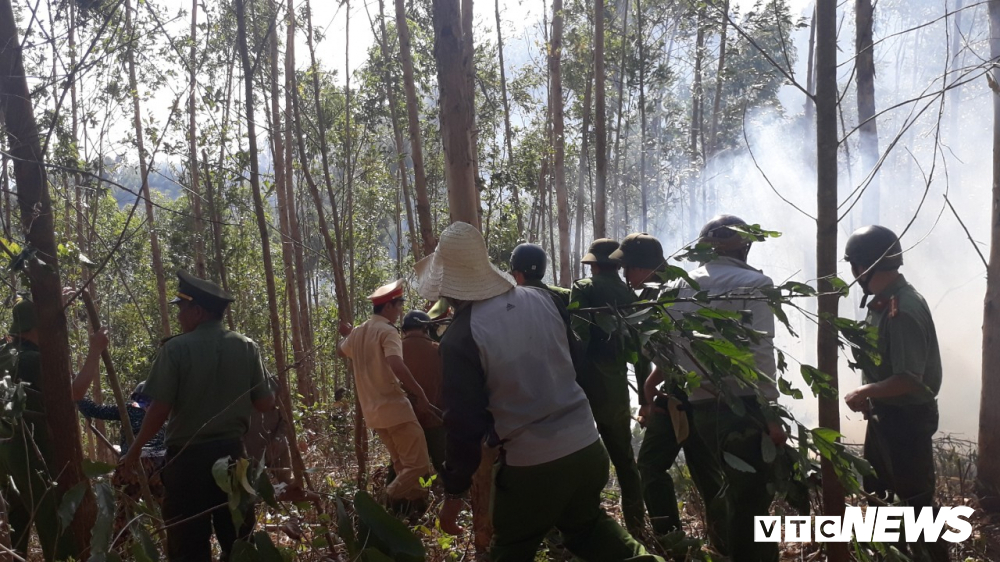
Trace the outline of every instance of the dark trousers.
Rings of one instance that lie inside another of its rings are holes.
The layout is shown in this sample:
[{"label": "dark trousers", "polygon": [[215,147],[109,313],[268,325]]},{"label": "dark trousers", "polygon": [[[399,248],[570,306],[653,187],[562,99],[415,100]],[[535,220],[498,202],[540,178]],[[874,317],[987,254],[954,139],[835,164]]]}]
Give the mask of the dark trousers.
[{"label": "dark trousers", "polygon": [[30,435],[20,426],[13,428],[7,425],[1,425],[0,433],[0,491],[7,505],[7,518],[10,529],[12,547],[20,556],[25,557],[28,549],[32,524],[36,529],[44,560],[48,561],[65,559],[77,554],[69,529],[62,532],[57,513],[59,499],[56,494],[56,488],[35,448]]},{"label": "dark trousers", "polygon": [[623,409],[604,408],[604,411],[594,412],[598,430],[616,474],[620,486],[622,511],[626,527],[634,535],[642,530],[645,520],[645,510],[641,480],[632,446],[631,417],[627,404]]},{"label": "dark trousers", "polygon": [[677,443],[672,422],[669,415],[654,411],[648,418],[643,439],[638,455],[637,465],[641,480],[643,498],[655,533],[661,535],[669,533],[680,528],[681,524],[677,498],[672,477],[668,471],[676,460],[681,450],[681,445]]},{"label": "dark trousers", "polygon": [[[875,407],[869,417],[864,448],[864,456],[871,464],[877,475],[864,478],[865,490],[892,501],[891,493],[903,504],[921,509],[934,509],[933,498],[936,484],[932,438],[938,427],[938,410],[936,401],[923,404],[895,406],[880,404]],[[917,561],[947,562],[948,558],[947,543],[943,541],[929,542],[922,541],[914,544],[908,543],[899,545]]]},{"label": "dark trousers", "polygon": [[251,506],[244,515],[244,524],[237,532],[228,504],[228,496],[216,483],[212,474],[212,467],[217,460],[228,456],[234,459],[245,458],[242,440],[225,440],[168,449],[166,465],[161,476],[166,490],[163,513],[167,526],[167,555],[170,562],[208,562],[212,560],[210,539],[214,531],[222,550],[221,560],[227,560],[234,542],[251,534],[255,520],[255,513]]},{"label": "dark trousers", "polygon": [[493,515],[494,533],[490,554],[492,562],[532,562],[545,535],[555,528],[563,534],[566,548],[583,561],[606,562],[663,562],[662,558],[651,555],[601,509],[601,496],[609,476],[609,458],[599,439],[583,449],[559,459],[536,466],[516,466],[498,465],[494,481]]}]

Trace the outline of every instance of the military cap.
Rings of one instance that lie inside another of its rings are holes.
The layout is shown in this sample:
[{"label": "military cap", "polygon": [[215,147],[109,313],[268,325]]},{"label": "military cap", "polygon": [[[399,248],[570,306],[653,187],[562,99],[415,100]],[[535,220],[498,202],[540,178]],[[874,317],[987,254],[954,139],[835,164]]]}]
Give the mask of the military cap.
[{"label": "military cap", "polygon": [[603,238],[593,241],[588,250],[588,252],[582,259],[580,263],[613,266],[617,267],[621,265],[619,261],[608,257],[619,248],[619,243],[613,239]]},{"label": "military cap", "polygon": [[643,233],[633,233],[623,239],[618,249],[609,255],[610,259],[619,261],[623,266],[655,270],[659,269],[665,262],[660,242],[653,236]]},{"label": "military cap", "polygon": [[371,301],[374,306],[378,306],[394,300],[403,298],[404,288],[404,279],[399,279],[395,281],[382,286],[375,290],[367,299]]},{"label": "military cap", "polygon": [[224,310],[227,305],[235,300],[230,294],[213,282],[194,276],[180,269],[177,273],[178,281],[178,289],[175,297],[169,303],[174,304],[186,301],[196,304],[207,310],[214,311]]},{"label": "military cap", "polygon": [[34,303],[28,298],[22,297],[17,300],[12,310],[12,321],[9,330],[9,334],[16,335],[29,331],[37,326],[37,318]]}]

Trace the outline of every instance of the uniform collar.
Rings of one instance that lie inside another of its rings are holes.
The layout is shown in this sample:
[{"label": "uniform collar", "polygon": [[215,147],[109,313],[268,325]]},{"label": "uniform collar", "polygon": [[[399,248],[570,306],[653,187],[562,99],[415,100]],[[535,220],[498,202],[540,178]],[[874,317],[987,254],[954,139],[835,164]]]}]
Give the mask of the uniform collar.
[{"label": "uniform collar", "polygon": [[216,320],[210,320],[203,322],[196,327],[194,331],[210,331],[219,330],[223,329],[223,319],[218,319]]},{"label": "uniform collar", "polygon": [[882,290],[867,306],[869,309],[880,312],[886,309],[891,303],[901,289],[909,284],[901,273],[896,279]]},{"label": "uniform collar", "polygon": [[370,322],[375,323],[383,323],[391,325],[389,326],[394,326],[387,318],[379,314],[373,314],[369,319]]}]

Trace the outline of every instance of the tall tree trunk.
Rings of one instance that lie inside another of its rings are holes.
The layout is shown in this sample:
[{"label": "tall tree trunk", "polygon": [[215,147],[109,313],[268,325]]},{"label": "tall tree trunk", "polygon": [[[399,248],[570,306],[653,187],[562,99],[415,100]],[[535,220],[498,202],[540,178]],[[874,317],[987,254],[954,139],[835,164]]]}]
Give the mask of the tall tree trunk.
[{"label": "tall tree trunk", "polygon": [[396,150],[396,165],[400,178],[401,191],[405,205],[406,217],[411,245],[411,251],[417,261],[423,255],[417,236],[409,188],[409,175],[406,163],[405,152],[397,110],[398,110],[395,87],[390,70],[391,59],[389,50],[387,30],[385,24],[384,0],[379,0],[379,40],[383,63],[383,81],[390,107],[390,114]]},{"label": "tall tree trunk", "polygon": [[724,0],[722,7],[722,18],[720,24],[720,35],[719,56],[716,77],[715,92],[712,111],[710,139],[711,146],[708,152],[709,156],[714,155],[719,149],[718,127],[721,108],[722,91],[724,82],[724,75],[727,51],[727,42],[728,20],[729,0]]},{"label": "tall tree trunk", "polygon": [[[260,237],[263,266],[268,300],[269,324],[272,340],[275,365],[279,380],[279,405],[286,420],[293,420],[286,365],[279,315],[274,270],[272,261],[268,228],[260,185],[260,176],[257,155],[256,131],[253,83],[253,71],[254,67],[251,63],[247,46],[245,5],[250,0],[235,0],[237,24],[237,44],[244,74],[246,113],[251,186],[257,225]],[[303,462],[298,450],[294,424],[286,423],[286,428],[296,481],[308,483]]]},{"label": "tall tree trunk", "polygon": [[[830,280],[837,272],[838,147],[837,116],[838,91],[837,86],[837,27],[836,0],[817,0],[816,37],[816,81],[817,187],[817,243],[816,250],[818,289],[818,314],[820,319],[817,340],[817,360],[819,369],[831,377],[830,384],[836,389],[838,385],[838,334],[832,319],[838,316],[839,296]],[[843,516],[845,502],[844,491],[830,462],[822,459],[823,515]],[[839,431],[840,425],[838,392],[831,398],[819,398],[819,426]],[[847,543],[827,543],[829,562],[846,562],[848,557]]]},{"label": "tall tree trunk", "polygon": [[96,514],[96,504],[82,469],[83,454],[76,408],[72,400],[68,375],[72,370],[66,320],[62,304],[59,265],[54,235],[53,212],[38,131],[24,69],[21,49],[11,3],[7,0],[0,0],[0,114],[4,119],[18,193],[21,221],[26,243],[37,252],[37,259],[29,260],[28,271],[38,319],[42,384],[45,388],[46,428],[53,444],[49,470],[59,483],[55,493],[59,496],[81,483],[87,490],[70,526],[82,559],[86,558]]},{"label": "tall tree trunk", "polygon": [[442,140],[445,160],[445,175],[448,186],[448,200],[452,221],[462,221],[479,227],[479,208],[475,177],[474,147],[471,131],[473,123],[469,103],[470,92],[464,59],[465,50],[459,0],[433,0],[433,13],[435,40],[434,53],[437,61],[440,98],[440,113]]},{"label": "tall tree trunk", "polygon": [[[463,66],[467,83],[467,93],[466,102],[468,106],[469,131],[472,150],[473,176],[476,183],[475,193],[476,197],[476,206],[480,224],[484,223],[482,219],[483,214],[481,196],[479,188],[480,177],[479,168],[479,157],[478,148],[479,136],[477,124],[475,97],[476,87],[473,26],[474,17],[473,6],[473,0],[461,0],[462,39],[463,51]],[[485,235],[488,237],[488,227]]]},{"label": "tall tree trunk", "polygon": [[406,98],[411,155],[414,171],[414,186],[416,198],[416,208],[423,247],[423,256],[433,252],[436,246],[430,203],[428,196],[422,146],[418,100],[416,94],[410,35],[404,0],[395,0],[396,27],[400,45],[400,57],[403,70],[403,81]]},{"label": "tall tree trunk", "polygon": [[595,138],[596,184],[594,206],[595,217],[594,222],[594,239],[607,237],[607,138],[606,125],[607,121],[604,49],[604,25],[605,7],[604,0],[595,0],[594,72],[595,76]]},{"label": "tall tree trunk", "polygon": [[639,79],[640,147],[639,184],[641,207],[641,231],[648,232],[648,190],[645,179],[646,170],[647,128],[645,88],[646,59],[645,52],[645,38],[643,26],[643,13],[641,0],[636,0],[636,11],[637,33],[636,37],[638,42],[639,58],[638,81]]},{"label": "tall tree trunk", "polygon": [[[628,39],[628,17],[631,0],[625,0],[623,8],[623,20],[621,34],[623,44],[621,57],[617,71],[618,77],[616,124],[615,129],[613,178],[618,197],[613,200],[621,204],[623,210],[627,210],[626,192],[621,177],[621,168],[622,154],[620,150],[620,145],[622,137],[622,125],[623,117],[625,84],[629,75],[626,68],[628,50],[626,46]],[[614,237],[618,237],[617,233],[619,226],[619,214],[617,210],[613,215],[616,224],[612,230]],[[628,228],[627,218],[622,226]]]},{"label": "tall tree trunk", "polygon": [[[141,194],[144,199],[147,222],[150,230],[150,247],[151,259],[157,286],[158,308],[160,315],[160,334],[162,338],[170,335],[170,316],[168,311],[166,295],[166,282],[154,215],[154,211],[149,184],[149,173],[144,145],[144,137],[140,101],[136,75],[134,49],[134,43],[130,41],[126,51],[129,85],[132,99],[133,111],[133,120],[135,131],[141,182]],[[128,33],[135,39],[137,33],[132,22],[132,13],[131,0],[125,0],[125,24]]]},{"label": "tall tree trunk", "polygon": [[588,72],[584,98],[584,110],[582,127],[577,189],[575,224],[575,246],[573,258],[573,271],[575,276],[583,277],[580,263],[583,253],[583,239],[585,208],[585,193],[589,184],[589,133],[591,118],[592,87],[593,83]]},{"label": "tall tree trunk", "polygon": [[294,154],[295,136],[292,125],[294,118],[294,97],[297,86],[295,74],[295,23],[294,0],[287,0],[287,24],[285,70],[285,125],[286,137],[285,148],[286,179],[286,207],[293,249],[296,292],[299,303],[299,312],[300,332],[305,352],[297,369],[297,376],[306,381],[306,385],[310,392],[304,396],[307,405],[312,406],[316,399],[316,383],[314,378],[315,358],[315,347],[306,282],[302,236],[297,209],[293,177],[294,171]]},{"label": "tall tree trunk", "polygon": [[[989,264],[987,274],[987,287],[984,305],[982,362],[982,383],[979,425],[977,470],[981,497],[988,496],[1000,496],[1000,408],[995,407],[1000,400],[1000,92],[993,90],[992,95],[994,124],[993,131],[993,157],[991,239]],[[988,6],[990,25],[990,56],[994,63],[990,71],[995,83],[1000,83],[1000,67],[996,64],[1000,59],[1000,0],[990,0]]]},{"label": "tall tree trunk", "polygon": [[[956,73],[960,71],[961,63],[964,58],[961,53],[963,36],[962,20],[964,0],[957,0],[955,10],[952,34],[951,55],[952,56],[950,69],[953,74],[951,79],[955,81]],[[950,114],[950,122],[949,131],[954,135],[959,135],[958,126],[960,114],[961,88],[954,88],[949,92],[950,104],[949,112]]]},{"label": "tall tree trunk", "polygon": [[197,22],[198,0],[192,0],[192,6],[190,32],[189,77],[189,93],[188,104],[189,122],[188,127],[189,147],[190,193],[191,206],[194,222],[195,273],[198,277],[205,278],[204,230],[202,217],[197,145],[196,106],[197,70],[198,66],[197,55]]},{"label": "tall tree trunk", "polygon": [[863,196],[862,216],[864,224],[879,224],[879,205],[880,192],[879,177],[876,167],[880,158],[879,143],[876,118],[874,48],[873,39],[874,6],[871,0],[855,0],[856,24],[856,69],[857,103],[859,123],[859,140],[862,165],[863,171],[872,176]]},{"label": "tall tree trunk", "polygon": [[562,0],[552,0],[552,32],[549,44],[549,56],[548,61],[551,77],[551,88],[549,98],[549,104],[553,125],[553,143],[554,161],[553,166],[559,236],[559,273],[558,284],[567,288],[571,282],[569,221],[568,214],[568,196],[565,177],[565,140],[564,107],[561,76],[561,61],[564,17]]},{"label": "tall tree trunk", "polygon": [[[692,97],[690,135],[688,148],[692,166],[701,169],[704,162],[699,146],[703,125],[703,105],[704,101],[703,84],[703,66],[705,50],[705,30],[706,24],[705,9],[703,5],[698,10],[696,24],[696,39],[694,69],[692,88]],[[699,187],[704,190],[700,177],[704,174],[699,174],[699,178],[693,178],[689,183],[689,203],[691,228],[698,228],[699,205],[698,203]],[[701,215],[705,214],[705,209],[701,209]]]},{"label": "tall tree trunk", "polygon": [[[280,96],[278,84],[279,78],[277,24],[269,33],[269,55],[272,128],[271,133],[275,188],[279,228],[281,237],[281,252],[285,283],[285,288],[293,352],[297,392],[306,405],[312,405],[315,400],[308,378],[303,376],[300,370],[305,361],[305,353],[302,341],[300,311],[295,280],[294,255],[288,211],[288,185],[292,179],[285,161],[284,131],[282,127],[281,111],[279,103]],[[277,3],[271,3],[277,12]]]},{"label": "tall tree trunk", "polygon": [[806,89],[809,94],[806,99],[804,107],[805,118],[807,123],[812,123],[815,115],[815,99],[812,97],[815,93],[815,49],[816,27],[816,7],[814,6],[810,24],[810,33],[808,43],[807,66],[807,78]]},{"label": "tall tree trunk", "polygon": [[[497,28],[497,41],[501,94],[504,111],[504,136],[508,160],[509,173],[513,175],[514,167],[514,154],[512,146],[512,130],[510,116],[510,107],[506,83],[506,74],[504,58],[504,47],[500,11],[500,0],[495,0],[495,13]],[[523,212],[521,207],[518,181],[510,181],[511,196],[517,222],[518,238],[525,236],[525,227],[523,219]]]},{"label": "tall tree trunk", "polygon": [[[203,148],[202,153],[202,163],[204,167],[205,177],[206,195],[213,239],[215,273],[225,291],[229,292],[228,274],[226,269],[223,251],[223,227],[213,187],[213,183],[208,167],[207,153]],[[235,329],[231,311],[227,310],[227,324],[231,330]],[[220,176],[219,182],[220,188],[222,188],[221,166],[217,168]]]}]

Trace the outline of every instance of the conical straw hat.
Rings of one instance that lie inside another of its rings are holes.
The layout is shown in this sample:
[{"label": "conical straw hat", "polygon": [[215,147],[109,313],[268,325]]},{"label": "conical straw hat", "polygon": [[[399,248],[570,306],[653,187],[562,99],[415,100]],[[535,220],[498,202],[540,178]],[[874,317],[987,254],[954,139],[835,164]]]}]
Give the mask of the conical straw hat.
[{"label": "conical straw hat", "polygon": [[435,252],[415,264],[418,293],[427,300],[435,300],[444,297],[455,300],[472,301],[484,300],[505,293],[516,285],[512,278],[498,269],[490,263],[484,239],[478,229],[468,223],[456,222],[445,229],[441,236]]}]

